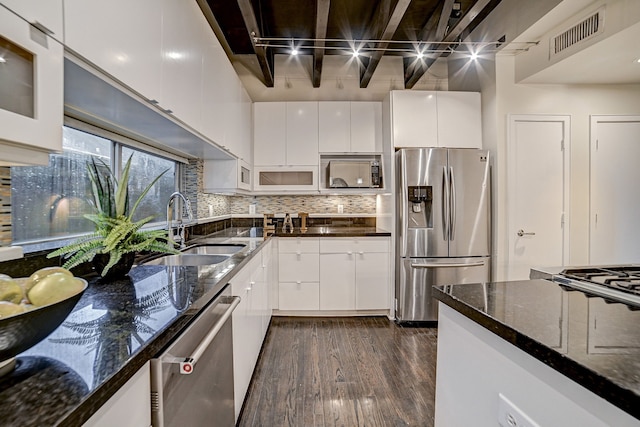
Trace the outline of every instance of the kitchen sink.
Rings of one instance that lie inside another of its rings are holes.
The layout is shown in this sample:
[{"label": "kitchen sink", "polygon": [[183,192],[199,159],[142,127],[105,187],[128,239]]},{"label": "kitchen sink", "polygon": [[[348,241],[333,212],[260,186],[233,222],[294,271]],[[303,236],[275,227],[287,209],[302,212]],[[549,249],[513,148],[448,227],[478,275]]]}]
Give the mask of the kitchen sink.
[{"label": "kitchen sink", "polygon": [[149,265],[181,266],[201,266],[218,264],[225,261],[229,258],[229,255],[215,254],[204,254],[183,253],[179,254],[175,254],[167,255],[144,262],[144,264]]},{"label": "kitchen sink", "polygon": [[229,256],[234,254],[240,251],[247,246],[244,244],[235,244],[221,243],[217,244],[213,243],[208,243],[204,244],[199,244],[185,249],[181,251],[183,254],[206,255],[225,255]]},{"label": "kitchen sink", "polygon": [[247,245],[243,244],[212,243],[198,244],[182,250],[180,254],[169,254],[162,256],[143,262],[143,264],[150,265],[183,266],[198,266],[213,265],[221,263],[225,261],[234,254],[244,249]]}]

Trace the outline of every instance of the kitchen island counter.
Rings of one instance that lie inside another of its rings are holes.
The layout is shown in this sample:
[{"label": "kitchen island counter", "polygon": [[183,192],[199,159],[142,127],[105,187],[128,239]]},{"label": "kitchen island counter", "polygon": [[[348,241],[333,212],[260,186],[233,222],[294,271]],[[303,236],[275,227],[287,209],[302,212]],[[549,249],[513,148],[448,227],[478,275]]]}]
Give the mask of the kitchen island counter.
[{"label": "kitchen island counter", "polygon": [[263,237],[251,238],[235,229],[230,237],[228,232],[215,234],[209,242],[241,242],[247,244],[247,249],[235,254],[220,264],[194,267],[188,266],[169,267],[152,265],[136,265],[126,278],[106,283],[98,276],[88,277],[89,286],[72,312],[56,331],[40,343],[18,356],[16,370],[0,379],[0,425],[42,426],[47,425],[82,425],[142,367],[185,329],[198,314],[262,246]]},{"label": "kitchen island counter", "polygon": [[[488,343],[488,352],[505,350],[509,355],[504,361],[522,360],[521,366],[526,366],[522,373],[525,377],[535,369],[533,382],[543,380],[547,384],[530,386],[550,387],[549,391],[559,393],[578,405],[580,410],[605,420],[616,419],[618,425],[640,425],[640,328],[640,312],[620,303],[610,303],[599,297],[589,298],[581,292],[568,290],[548,280],[530,280],[525,281],[437,286],[435,296],[441,303],[442,314],[440,320],[438,369],[448,370],[446,361],[441,365],[441,352],[447,352],[447,331],[456,330],[463,336],[467,331],[482,341],[478,346]],[[504,380],[508,375],[506,369],[485,383],[483,393],[489,395],[487,405],[497,404],[498,394],[513,388],[512,395],[518,395],[517,387],[512,385],[522,380],[514,377]],[[447,385],[438,383],[436,395],[440,392],[445,402]],[[476,387],[482,378],[467,378]],[[547,425],[543,419],[531,417],[541,425]],[[445,342],[440,349],[440,332]],[[472,353],[478,350],[469,348],[469,341],[466,348]],[[503,353],[493,355],[496,361]],[[556,417],[554,425],[562,425]],[[553,379],[558,373],[563,378]],[[495,422],[495,411],[491,421]],[[581,400],[587,394],[586,401]]]}]

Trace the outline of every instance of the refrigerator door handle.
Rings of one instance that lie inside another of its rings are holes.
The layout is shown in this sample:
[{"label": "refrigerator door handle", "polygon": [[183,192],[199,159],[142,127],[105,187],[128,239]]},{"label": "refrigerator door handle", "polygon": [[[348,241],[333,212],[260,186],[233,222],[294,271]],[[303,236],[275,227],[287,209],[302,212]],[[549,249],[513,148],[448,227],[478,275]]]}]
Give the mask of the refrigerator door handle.
[{"label": "refrigerator door handle", "polygon": [[443,237],[444,241],[449,240],[450,230],[450,225],[449,221],[450,217],[450,189],[449,176],[446,165],[443,168],[443,196],[442,205],[443,227]]},{"label": "refrigerator door handle", "polygon": [[453,167],[450,167],[450,213],[449,240],[453,241],[455,237],[456,219],[456,193],[454,173]]},{"label": "refrigerator door handle", "polygon": [[471,267],[484,266],[486,261],[476,261],[478,262],[462,263],[412,263],[411,266],[413,268],[452,268],[467,267]]}]

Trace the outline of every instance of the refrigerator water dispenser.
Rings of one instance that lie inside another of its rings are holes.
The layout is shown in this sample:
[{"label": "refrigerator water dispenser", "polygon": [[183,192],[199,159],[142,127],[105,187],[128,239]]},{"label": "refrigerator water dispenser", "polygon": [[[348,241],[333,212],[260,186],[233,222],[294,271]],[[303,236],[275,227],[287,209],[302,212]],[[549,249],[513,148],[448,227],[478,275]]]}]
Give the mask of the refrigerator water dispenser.
[{"label": "refrigerator water dispenser", "polygon": [[408,197],[411,207],[409,214],[409,223],[410,228],[432,228],[432,216],[431,212],[432,204],[432,186],[408,186]]}]

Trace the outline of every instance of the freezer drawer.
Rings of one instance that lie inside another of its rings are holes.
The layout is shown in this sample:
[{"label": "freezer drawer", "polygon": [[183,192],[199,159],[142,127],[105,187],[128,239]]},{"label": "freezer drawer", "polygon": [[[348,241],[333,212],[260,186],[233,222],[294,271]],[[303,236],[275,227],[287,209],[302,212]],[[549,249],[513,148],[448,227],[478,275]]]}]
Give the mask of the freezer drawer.
[{"label": "freezer drawer", "polygon": [[489,281],[490,257],[469,257],[467,258],[402,258],[399,272],[396,282],[396,321],[401,322],[430,322],[437,321],[437,301],[432,297],[433,293],[432,285],[440,285],[470,283],[480,283]]}]

